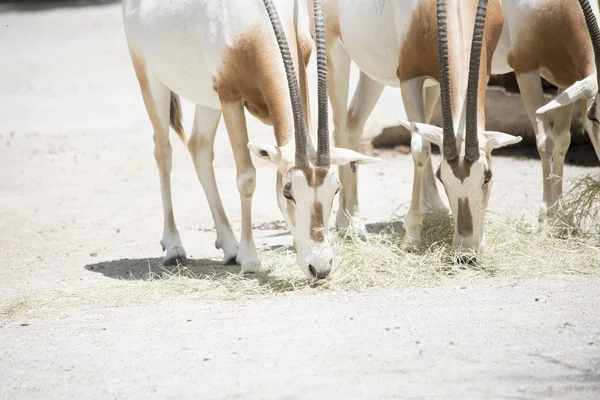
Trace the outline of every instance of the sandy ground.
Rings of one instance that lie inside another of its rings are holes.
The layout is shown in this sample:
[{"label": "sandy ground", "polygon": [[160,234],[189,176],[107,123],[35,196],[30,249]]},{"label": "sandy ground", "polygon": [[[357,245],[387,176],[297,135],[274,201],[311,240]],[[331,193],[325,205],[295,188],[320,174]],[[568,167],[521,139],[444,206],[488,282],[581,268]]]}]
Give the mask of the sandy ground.
[{"label": "sandy ground", "polygon": [[[46,316],[26,317],[0,322],[0,398],[248,398],[342,397],[461,398],[598,398],[600,390],[599,278],[554,276],[521,282],[494,282],[461,288],[412,289],[358,294],[331,294],[305,297],[291,296],[240,303],[178,300],[116,308],[58,309]],[[0,16],[0,232],[1,264],[0,303],[23,295],[119,283],[132,270],[142,270],[161,257],[162,214],[150,126],[126,51],[119,4],[100,6],[50,8],[42,11],[5,11]],[[214,249],[213,221],[185,147],[174,137],[173,193],[176,219],[184,246],[193,262],[218,266],[222,253]],[[380,222],[405,209],[410,197],[413,164],[409,156],[386,151],[383,163],[360,168],[360,197],[366,222]],[[538,160],[497,156],[490,212],[534,219],[541,196],[541,168]],[[254,198],[255,238],[259,247],[292,242],[283,229],[274,194],[275,171],[268,163],[256,161],[259,188]],[[235,229],[239,229],[240,215],[233,160],[222,123],[217,134],[215,169],[225,208]],[[387,88],[369,122],[367,136],[403,114],[399,90]],[[274,142],[270,128],[248,118],[251,140]],[[567,179],[600,169],[566,166]],[[184,105],[187,130],[191,127],[191,105]],[[109,266],[98,273],[94,265]]]}]

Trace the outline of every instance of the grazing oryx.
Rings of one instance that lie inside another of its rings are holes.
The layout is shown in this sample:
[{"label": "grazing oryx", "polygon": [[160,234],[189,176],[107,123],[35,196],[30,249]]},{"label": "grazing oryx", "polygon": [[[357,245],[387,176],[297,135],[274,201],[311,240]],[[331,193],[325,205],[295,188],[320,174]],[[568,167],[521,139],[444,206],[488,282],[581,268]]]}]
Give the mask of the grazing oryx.
[{"label": "grazing oryx", "polygon": [[[541,221],[554,213],[562,196],[564,159],[570,143],[570,126],[574,103],[580,100],[584,101],[582,120],[600,159],[600,111],[598,107],[598,86],[599,78],[597,66],[600,55],[600,35],[596,21],[598,13],[598,2],[594,1],[592,6],[587,0],[579,0],[580,6],[576,0],[506,0],[502,3],[505,14],[505,28],[494,58],[493,73],[505,73],[514,70],[526,109],[536,134],[538,150],[542,161],[543,183],[543,200],[540,216]],[[540,75],[559,88],[562,93],[546,105],[540,80]],[[547,113],[551,110],[557,110],[552,128]],[[588,30],[592,32],[592,42]]]},{"label": "grazing oryx", "polygon": [[[465,248],[482,249],[484,220],[491,186],[491,151],[496,148],[519,142],[520,138],[497,132],[485,132],[484,100],[492,57],[503,28],[503,13],[499,0],[483,1],[465,0],[425,0],[386,1],[326,0],[330,96],[334,117],[336,145],[357,149],[364,125],[385,85],[400,86],[408,119],[414,123],[404,123],[412,132],[411,147],[414,163],[414,181],[410,208],[405,224],[408,244],[420,245],[423,214],[429,207],[443,207],[436,185],[430,155],[430,141],[440,145],[443,157],[436,175],[444,185],[455,220],[454,246]],[[340,168],[342,187],[337,222],[338,227],[348,227],[357,211],[356,178],[348,168]],[[441,81],[444,129],[421,123],[429,121],[439,94],[437,86],[431,86],[431,79]],[[361,71],[359,83],[350,107],[346,113],[351,59],[357,64]],[[487,5],[487,19],[484,28]]]},{"label": "grazing oryx", "polygon": [[[216,247],[224,249],[224,262],[238,261],[243,274],[257,271],[259,261],[252,233],[251,204],[255,186],[255,171],[249,151],[277,165],[277,201],[297,246],[299,267],[311,278],[324,278],[333,268],[334,256],[328,242],[328,222],[334,197],[339,188],[337,172],[329,168],[330,163],[341,165],[377,161],[372,158],[344,149],[329,148],[326,107],[319,107],[319,135],[316,155],[312,143],[308,146],[305,114],[308,110],[306,67],[312,47],[308,14],[304,3],[300,0],[158,0],[125,0],[123,4],[125,30],[133,64],[154,131],[155,157],[159,171],[164,212],[164,232],[161,244],[166,251],[165,264],[184,262],[186,258],[174,220],[170,188],[171,150],[169,139],[169,124],[183,138],[178,94],[195,103],[196,108],[192,133],[187,145],[210,206],[217,230]],[[213,146],[215,133],[222,113],[234,153],[242,213],[241,241],[239,247],[223,209],[213,170]],[[244,107],[257,118],[273,126],[277,145],[249,144]],[[319,88],[326,89],[326,61],[323,46],[318,46]],[[322,38],[324,30],[321,6],[317,1],[317,37]],[[300,87],[294,69],[299,72]]]}]

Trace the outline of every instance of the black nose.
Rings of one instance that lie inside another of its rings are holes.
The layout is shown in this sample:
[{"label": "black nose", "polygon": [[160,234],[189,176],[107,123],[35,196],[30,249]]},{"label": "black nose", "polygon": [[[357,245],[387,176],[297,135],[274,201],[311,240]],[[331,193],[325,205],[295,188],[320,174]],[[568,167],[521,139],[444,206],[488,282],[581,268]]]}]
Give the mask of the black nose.
[{"label": "black nose", "polygon": [[312,277],[318,279],[323,279],[327,277],[329,273],[329,271],[323,271],[317,272],[315,268],[311,263],[309,266],[309,271]]}]

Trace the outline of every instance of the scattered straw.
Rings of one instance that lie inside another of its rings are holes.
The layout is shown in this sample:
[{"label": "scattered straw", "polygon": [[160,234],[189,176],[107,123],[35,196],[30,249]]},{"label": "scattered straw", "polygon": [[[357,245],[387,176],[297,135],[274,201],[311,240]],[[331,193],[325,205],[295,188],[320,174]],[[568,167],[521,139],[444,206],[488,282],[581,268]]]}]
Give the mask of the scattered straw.
[{"label": "scattered straw", "polygon": [[600,174],[589,174],[581,178],[572,182],[571,188],[564,196],[560,209],[558,223],[562,225],[564,232],[570,235],[576,235],[585,237],[595,243],[595,245],[600,246]]},{"label": "scattered straw", "polygon": [[588,176],[573,183],[573,188],[565,197],[563,211],[572,227],[565,236],[565,216],[560,227],[548,224],[537,227],[519,219],[511,220],[488,216],[486,223],[487,246],[485,252],[474,262],[467,264],[455,264],[457,254],[452,250],[453,220],[446,212],[432,212],[425,217],[423,228],[423,247],[417,251],[407,251],[403,246],[403,232],[398,221],[393,221],[377,233],[371,233],[362,239],[352,232],[334,236],[332,245],[337,256],[335,271],[327,279],[316,282],[308,279],[295,264],[295,253],[291,248],[283,247],[262,252],[261,272],[251,278],[239,277],[232,268],[215,268],[199,275],[182,266],[169,271],[161,267],[153,269],[151,265],[146,276],[110,285],[103,285],[70,292],[57,291],[48,294],[15,300],[0,307],[0,318],[9,318],[42,309],[53,309],[70,306],[85,307],[116,307],[133,303],[146,303],[176,297],[196,299],[218,299],[241,300],[285,293],[312,293],[338,291],[364,291],[375,288],[383,289],[451,284],[469,284],[483,279],[494,278],[512,279],[552,274],[600,274],[600,184],[597,177]]},{"label": "scattered straw", "polygon": [[23,313],[32,308],[33,302],[30,297],[21,295],[9,300],[4,304],[0,305],[0,319],[10,319],[14,317]]}]

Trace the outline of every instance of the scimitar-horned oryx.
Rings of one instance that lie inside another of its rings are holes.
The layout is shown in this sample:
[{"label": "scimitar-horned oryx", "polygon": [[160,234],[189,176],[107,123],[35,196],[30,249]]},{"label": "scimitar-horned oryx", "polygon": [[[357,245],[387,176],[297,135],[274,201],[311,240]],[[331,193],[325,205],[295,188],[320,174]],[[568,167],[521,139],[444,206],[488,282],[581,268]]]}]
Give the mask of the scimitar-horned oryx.
[{"label": "scimitar-horned oryx", "polygon": [[[414,178],[411,202],[405,225],[408,244],[420,246],[423,215],[429,208],[444,207],[435,184],[435,176],[442,182],[448,197],[455,223],[454,245],[461,248],[480,250],[484,247],[484,220],[492,182],[492,150],[518,142],[521,138],[498,132],[485,131],[484,101],[486,85],[490,75],[492,57],[503,29],[503,14],[500,0],[480,1],[466,0],[348,1],[326,0],[324,5],[327,25],[330,97],[334,119],[334,137],[337,145],[357,150],[365,123],[385,85],[400,86],[405,109],[411,123],[403,122],[412,132],[411,149],[414,162]],[[340,172],[342,187],[336,224],[341,228],[349,226],[358,212],[356,176],[349,167],[341,167]],[[358,87],[347,112],[350,61],[355,62],[361,71]],[[443,129],[423,123],[430,121],[440,90],[435,80],[441,83]],[[430,157],[430,141],[440,145],[443,157],[435,175]]]},{"label": "scimitar-horned oryx", "polygon": [[[563,175],[565,156],[569,147],[571,136],[570,129],[573,110],[576,102],[582,102],[582,122],[600,159],[600,111],[598,107],[598,86],[599,78],[597,66],[600,59],[600,33],[596,20],[598,13],[598,1],[591,4],[586,0],[552,0],[511,0],[503,2],[505,17],[505,27],[494,60],[492,72],[496,74],[514,71],[525,107],[536,134],[536,141],[542,164],[543,184],[543,200],[540,212],[540,221],[552,217],[558,209],[563,191]],[[541,83],[540,76],[559,88],[559,95],[553,100],[546,104]],[[552,126],[548,113],[551,109],[556,111]]]},{"label": "scimitar-horned oryx", "polygon": [[[255,170],[249,151],[277,165],[277,201],[296,245],[298,266],[311,278],[325,278],[333,268],[334,256],[328,240],[328,222],[334,197],[339,188],[338,174],[329,164],[343,165],[373,162],[377,160],[346,149],[330,148],[327,129],[326,76],[326,61],[323,46],[324,27],[320,2],[316,2],[319,78],[320,89],[318,147],[316,152],[307,131],[308,96],[306,69],[312,47],[308,13],[302,0],[169,0],[125,0],[123,6],[126,35],[131,57],[154,132],[155,156],[159,172],[164,212],[164,231],[161,243],[166,252],[164,264],[185,263],[186,256],[173,216],[170,179],[172,150],[169,140],[169,124],[183,138],[179,95],[196,104],[193,129],[187,145],[199,179],[205,191],[216,226],[217,235],[216,246],[223,249],[225,263],[238,261],[243,274],[257,272],[259,261],[252,231],[251,206],[256,180]],[[222,113],[234,154],[242,213],[241,239],[239,246],[224,211],[216,183],[213,167],[213,142]],[[249,143],[244,108],[264,122],[272,125],[277,145]]]}]

